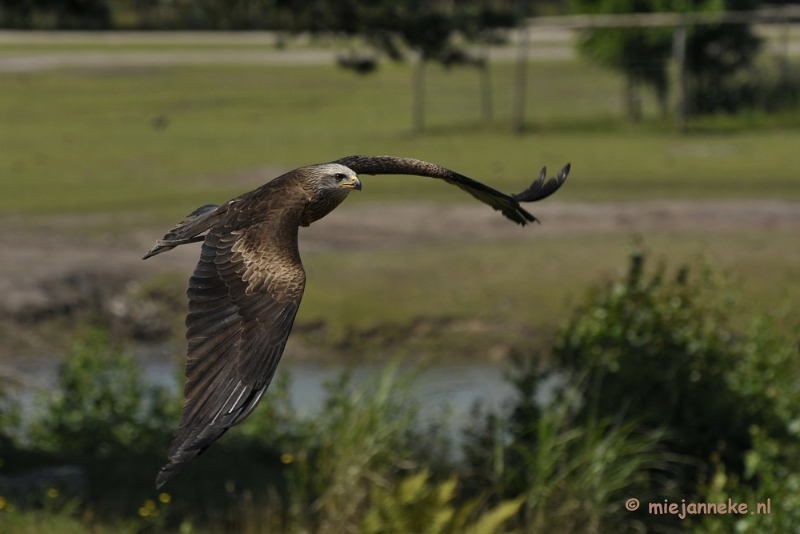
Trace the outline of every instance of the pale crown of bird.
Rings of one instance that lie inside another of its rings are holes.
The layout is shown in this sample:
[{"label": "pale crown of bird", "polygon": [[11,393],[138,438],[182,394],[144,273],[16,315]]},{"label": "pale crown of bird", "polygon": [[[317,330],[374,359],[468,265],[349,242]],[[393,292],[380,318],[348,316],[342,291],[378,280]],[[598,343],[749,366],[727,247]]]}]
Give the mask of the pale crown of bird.
[{"label": "pale crown of bird", "polygon": [[343,190],[347,192],[351,189],[361,189],[361,183],[355,171],[343,165],[334,163],[319,164],[311,167],[314,173],[320,178],[313,183],[318,184],[320,189],[326,190]]}]

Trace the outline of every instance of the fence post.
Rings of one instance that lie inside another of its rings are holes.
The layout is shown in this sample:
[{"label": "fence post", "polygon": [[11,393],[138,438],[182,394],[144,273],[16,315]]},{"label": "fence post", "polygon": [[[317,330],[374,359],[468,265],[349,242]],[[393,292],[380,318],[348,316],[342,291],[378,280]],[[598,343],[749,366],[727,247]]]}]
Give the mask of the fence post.
[{"label": "fence post", "polygon": [[686,130],[688,111],[687,82],[686,75],[686,55],[687,29],[685,23],[675,27],[673,35],[673,52],[677,74],[676,78],[678,96],[676,104],[676,126],[678,130],[682,132]]},{"label": "fence post", "polygon": [[512,115],[512,128],[515,133],[522,134],[524,130],[525,101],[529,38],[529,31],[528,24],[524,24],[520,29],[520,38],[515,76]]}]

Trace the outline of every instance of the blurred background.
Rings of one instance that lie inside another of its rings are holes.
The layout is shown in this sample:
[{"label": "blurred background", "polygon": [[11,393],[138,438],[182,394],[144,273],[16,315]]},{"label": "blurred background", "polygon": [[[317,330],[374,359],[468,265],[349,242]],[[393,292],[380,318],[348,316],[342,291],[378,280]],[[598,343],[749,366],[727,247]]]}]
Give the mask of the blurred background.
[{"label": "blurred background", "polygon": [[[800,4],[766,5],[754,0],[663,2],[659,0],[451,0],[442,2],[361,0],[0,0],[0,489],[0,533],[168,532],[403,533],[790,532],[800,528],[800,158]],[[527,208],[542,222],[522,229],[450,185],[418,176],[364,176],[362,191],[299,236],[309,284],[278,374],[259,408],[160,491],[152,485],[181,412],[187,280],[198,259],[200,245],[188,245],[144,262],[139,259],[168,229],[201,204],[224,202],[294,168],[354,154],[406,156],[435,162],[509,193],[522,191],[546,164],[551,175],[571,162],[571,177],[553,197]],[[728,498],[755,513],[660,512],[650,504],[728,503]]]}]

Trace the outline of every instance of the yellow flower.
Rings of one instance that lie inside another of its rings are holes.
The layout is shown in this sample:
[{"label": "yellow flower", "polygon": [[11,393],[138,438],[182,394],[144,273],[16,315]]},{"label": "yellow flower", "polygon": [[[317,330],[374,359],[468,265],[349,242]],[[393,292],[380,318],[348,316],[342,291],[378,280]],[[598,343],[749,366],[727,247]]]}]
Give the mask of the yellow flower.
[{"label": "yellow flower", "polygon": [[150,514],[150,510],[146,507],[141,507],[138,511],[139,515],[143,517],[148,517]]},{"label": "yellow flower", "polygon": [[151,511],[156,509],[156,503],[152,500],[146,500],[145,502],[145,506],[148,510],[152,510]]},{"label": "yellow flower", "polygon": [[58,489],[54,487],[52,487],[47,490],[47,494],[49,498],[54,498],[58,497],[59,493]]},{"label": "yellow flower", "polygon": [[282,463],[287,464],[291,463],[294,459],[293,455],[288,453],[284,453],[281,457],[281,461]]},{"label": "yellow flower", "polygon": [[169,503],[171,500],[171,496],[167,493],[160,493],[158,497],[159,501],[165,504]]}]

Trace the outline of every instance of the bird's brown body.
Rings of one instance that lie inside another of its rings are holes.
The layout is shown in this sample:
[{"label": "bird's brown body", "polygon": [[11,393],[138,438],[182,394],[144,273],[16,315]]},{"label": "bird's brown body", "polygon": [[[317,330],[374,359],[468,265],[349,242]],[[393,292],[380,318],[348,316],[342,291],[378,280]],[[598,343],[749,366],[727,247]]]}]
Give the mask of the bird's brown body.
[{"label": "bird's brown body", "polygon": [[338,206],[352,189],[362,188],[356,174],[413,174],[443,179],[458,186],[522,225],[536,219],[519,206],[519,202],[540,200],[558,189],[566,177],[568,167],[554,180],[544,183],[544,171],[529,189],[519,195],[509,196],[463,176],[433,164],[405,158],[352,156],[335,162],[296,169],[223,205],[209,205],[201,207],[172,229],[144,258],[149,257],[186,243],[203,241],[200,260],[189,282],[189,311],[186,321],[188,343],[184,408],[181,422],[169,450],[169,463],[158,473],[157,486],[161,486],[185,464],[200,454],[230,428],[245,419],[257,405],[270,383],[282,354],[304,291],[305,277],[298,248],[298,229],[322,218]]}]

